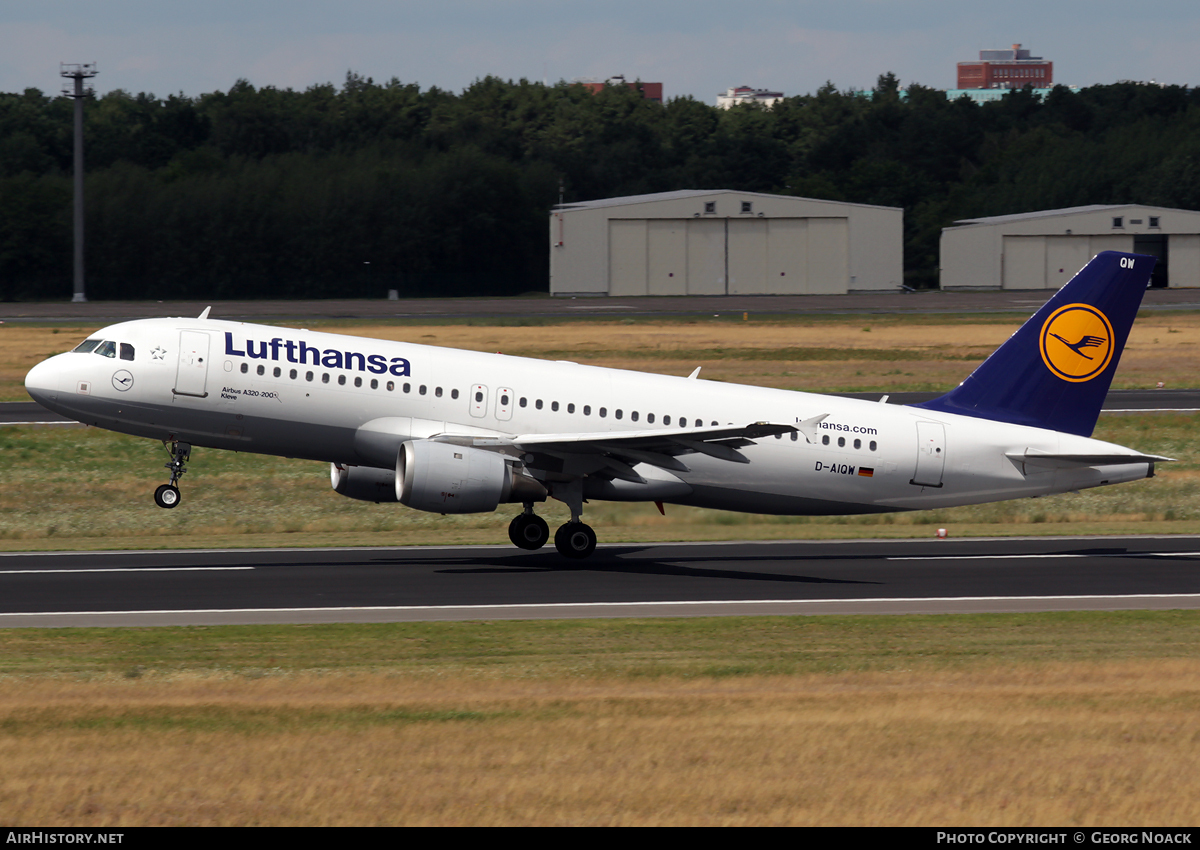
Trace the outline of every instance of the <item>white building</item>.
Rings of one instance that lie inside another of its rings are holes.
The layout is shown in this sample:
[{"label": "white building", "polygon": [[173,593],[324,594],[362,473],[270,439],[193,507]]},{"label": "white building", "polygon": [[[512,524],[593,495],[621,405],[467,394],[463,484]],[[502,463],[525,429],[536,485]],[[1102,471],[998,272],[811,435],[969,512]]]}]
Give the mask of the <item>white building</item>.
[{"label": "white building", "polygon": [[753,89],[747,86],[742,86],[734,88],[730,88],[723,94],[718,94],[716,104],[718,108],[728,109],[735,105],[743,103],[759,103],[769,108],[784,98],[784,93],[762,89]]},{"label": "white building", "polygon": [[963,220],[942,231],[940,247],[941,285],[944,289],[971,288],[994,289],[1058,289],[1097,252],[1111,250],[1149,254],[1158,258],[1151,286],[1183,288],[1200,286],[1200,212],[1131,204],[1123,205],[1096,205]]},{"label": "white building", "polygon": [[841,294],[850,291],[898,289],[903,279],[903,209],[727,190],[689,190],[560,205],[550,215],[550,292],[555,295],[612,295]]}]

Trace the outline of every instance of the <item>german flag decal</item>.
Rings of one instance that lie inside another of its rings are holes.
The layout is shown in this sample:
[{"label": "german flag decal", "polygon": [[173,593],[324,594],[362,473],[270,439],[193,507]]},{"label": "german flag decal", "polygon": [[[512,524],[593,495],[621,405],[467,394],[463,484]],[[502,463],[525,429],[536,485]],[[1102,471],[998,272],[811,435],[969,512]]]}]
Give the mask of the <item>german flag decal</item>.
[{"label": "german flag decal", "polygon": [[861,477],[873,477],[873,468],[863,467],[859,467],[858,474]]}]

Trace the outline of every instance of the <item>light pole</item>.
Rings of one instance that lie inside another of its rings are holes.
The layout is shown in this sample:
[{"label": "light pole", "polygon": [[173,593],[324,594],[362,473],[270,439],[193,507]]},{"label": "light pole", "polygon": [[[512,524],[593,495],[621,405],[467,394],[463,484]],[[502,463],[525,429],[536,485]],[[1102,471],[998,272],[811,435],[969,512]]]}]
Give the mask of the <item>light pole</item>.
[{"label": "light pole", "polygon": [[97,75],[96,62],[80,64],[60,63],[60,76],[74,80],[73,88],[64,86],[62,94],[75,99],[74,116],[74,285],[73,302],[86,302],[84,283],[84,191],[83,187],[84,173],[83,148],[83,100],[95,90],[89,85],[85,86],[84,81]]}]

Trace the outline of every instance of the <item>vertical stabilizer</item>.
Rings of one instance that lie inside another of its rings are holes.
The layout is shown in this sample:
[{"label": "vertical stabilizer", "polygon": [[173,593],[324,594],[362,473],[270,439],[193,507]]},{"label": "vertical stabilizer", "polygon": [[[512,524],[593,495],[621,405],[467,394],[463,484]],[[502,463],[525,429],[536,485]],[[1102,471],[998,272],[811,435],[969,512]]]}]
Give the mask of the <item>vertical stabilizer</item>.
[{"label": "vertical stabilizer", "polygon": [[1090,436],[1118,365],[1121,354],[1156,261],[1152,256],[1106,251],[1095,256],[1030,319],[961,384],[948,394],[915,407]]}]

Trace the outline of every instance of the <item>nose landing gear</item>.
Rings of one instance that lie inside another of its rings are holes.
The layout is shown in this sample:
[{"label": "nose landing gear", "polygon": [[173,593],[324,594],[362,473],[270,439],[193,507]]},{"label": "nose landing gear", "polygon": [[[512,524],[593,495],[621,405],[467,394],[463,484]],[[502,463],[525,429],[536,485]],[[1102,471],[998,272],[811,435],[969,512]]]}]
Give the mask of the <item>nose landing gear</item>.
[{"label": "nose landing gear", "polygon": [[190,458],[191,444],[173,441],[168,449],[166,440],[162,443],[171,456],[171,461],[164,465],[171,473],[170,483],[158,486],[154,495],[155,502],[159,507],[168,509],[176,507],[181,502],[181,494],[177,484],[178,480],[186,471],[186,463]]}]

